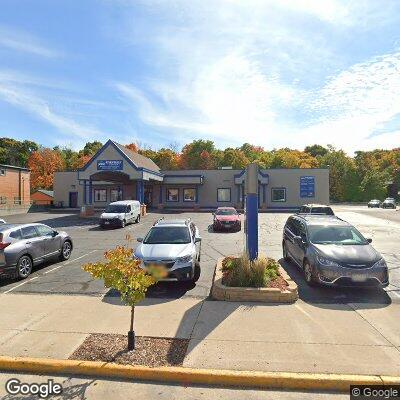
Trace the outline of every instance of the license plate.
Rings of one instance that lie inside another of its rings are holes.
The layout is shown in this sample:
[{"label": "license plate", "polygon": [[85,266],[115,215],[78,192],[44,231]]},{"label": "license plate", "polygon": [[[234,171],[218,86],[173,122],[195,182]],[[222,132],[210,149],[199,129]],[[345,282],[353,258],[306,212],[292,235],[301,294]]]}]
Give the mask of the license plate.
[{"label": "license plate", "polygon": [[352,281],[355,282],[365,282],[367,279],[368,278],[364,275],[358,274],[354,275],[352,275]]}]

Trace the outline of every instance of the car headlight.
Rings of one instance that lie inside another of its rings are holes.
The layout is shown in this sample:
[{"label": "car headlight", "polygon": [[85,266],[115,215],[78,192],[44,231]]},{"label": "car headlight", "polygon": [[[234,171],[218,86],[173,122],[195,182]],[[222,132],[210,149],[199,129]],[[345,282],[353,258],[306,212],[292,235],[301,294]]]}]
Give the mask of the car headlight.
[{"label": "car headlight", "polygon": [[386,261],[382,258],[373,265],[374,268],[387,268],[387,266]]},{"label": "car headlight", "polygon": [[177,258],[177,262],[180,263],[187,263],[192,261],[192,255],[189,255],[185,256]]},{"label": "car headlight", "polygon": [[319,255],[316,257],[318,262],[321,266],[337,267],[341,267],[341,265],[336,262],[322,256]]}]

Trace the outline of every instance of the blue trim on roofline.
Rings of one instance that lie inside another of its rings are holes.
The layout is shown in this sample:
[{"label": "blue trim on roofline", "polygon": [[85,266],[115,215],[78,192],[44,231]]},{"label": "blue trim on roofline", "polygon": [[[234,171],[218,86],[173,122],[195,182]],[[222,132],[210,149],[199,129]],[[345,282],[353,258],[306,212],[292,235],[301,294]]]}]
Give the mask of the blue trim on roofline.
[{"label": "blue trim on roofline", "polygon": [[91,159],[83,168],[79,169],[78,168],[78,173],[81,172],[85,171],[94,161],[105,149],[110,144],[112,144],[119,154],[125,158],[129,165],[133,167],[136,171],[145,172],[147,172],[153,174],[157,176],[164,177],[164,174],[160,172],[151,170],[143,167],[139,167],[135,165],[131,159],[110,139],[96,152],[96,153]]}]

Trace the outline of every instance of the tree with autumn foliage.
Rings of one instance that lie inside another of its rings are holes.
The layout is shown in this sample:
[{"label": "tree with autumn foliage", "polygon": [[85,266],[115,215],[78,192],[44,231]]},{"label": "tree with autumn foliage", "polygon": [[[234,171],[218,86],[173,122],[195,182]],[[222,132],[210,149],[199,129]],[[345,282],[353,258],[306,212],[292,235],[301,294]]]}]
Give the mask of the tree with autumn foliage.
[{"label": "tree with autumn foliage", "polygon": [[48,148],[44,148],[34,151],[30,156],[28,160],[28,167],[31,172],[31,187],[33,190],[42,189],[50,189],[53,187],[54,173],[65,169],[65,163],[59,152]]},{"label": "tree with autumn foliage", "polygon": [[[154,265],[150,265],[145,269],[142,268],[139,260],[133,257],[133,250],[131,246],[117,246],[115,249],[107,251],[104,255],[105,259],[94,263],[88,263],[83,266],[83,270],[91,274],[94,278],[103,280],[105,287],[114,289],[118,291],[123,302],[131,308],[130,329],[128,332],[128,351],[134,350],[135,344],[134,324],[135,308],[136,304],[145,298],[148,288],[153,285],[166,276],[166,270],[162,267]],[[127,235],[128,244],[131,239]]]}]

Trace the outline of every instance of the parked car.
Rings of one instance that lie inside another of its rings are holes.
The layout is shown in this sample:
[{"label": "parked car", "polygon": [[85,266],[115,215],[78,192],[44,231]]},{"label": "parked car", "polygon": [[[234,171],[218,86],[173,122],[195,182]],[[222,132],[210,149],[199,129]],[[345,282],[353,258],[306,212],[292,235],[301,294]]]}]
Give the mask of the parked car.
[{"label": "parked car", "polygon": [[241,222],[240,215],[235,208],[231,207],[218,207],[216,211],[213,214],[213,230],[216,231],[228,230],[239,231],[241,230]]},{"label": "parked car", "polygon": [[167,269],[168,273],[167,279],[175,279],[179,281],[189,281],[196,282],[200,275],[201,239],[197,226],[189,219],[169,220],[159,219],[151,228],[145,237],[136,239],[141,243],[136,249],[134,253],[135,258],[141,260],[143,269],[150,265],[162,265]]},{"label": "parked car", "polygon": [[333,217],[334,213],[331,207],[326,205],[316,204],[306,204],[302,206],[301,206],[298,213],[301,214],[312,214],[329,215]]},{"label": "parked car", "polygon": [[15,275],[20,279],[24,279],[28,277],[32,271],[33,267],[47,260],[58,257],[61,261],[69,259],[73,248],[73,243],[71,237],[65,232],[58,232],[46,225],[35,223],[33,224],[4,224],[0,225],[0,275],[10,274]]},{"label": "parked car", "polygon": [[116,226],[124,228],[126,224],[131,223],[139,223],[141,216],[141,209],[140,202],[136,200],[127,200],[123,201],[112,202],[108,205],[103,213],[101,214],[99,224],[102,228],[107,227]]},{"label": "parked car", "polygon": [[0,224],[4,224],[7,222],[5,220],[0,218]]},{"label": "parked car", "polygon": [[381,207],[381,201],[377,199],[372,199],[374,200],[370,200],[367,205],[369,209],[370,208],[377,208]]},{"label": "parked car", "polygon": [[390,198],[390,197],[384,200],[381,205],[382,208],[389,208],[396,209],[396,202],[394,198]]},{"label": "parked car", "polygon": [[331,286],[376,286],[385,287],[389,284],[388,275],[388,269],[384,259],[371,245],[371,239],[367,239],[351,224],[336,217],[295,215],[288,218],[284,228],[282,245],[284,259],[294,261],[303,271],[306,282],[310,285],[319,284]]}]

